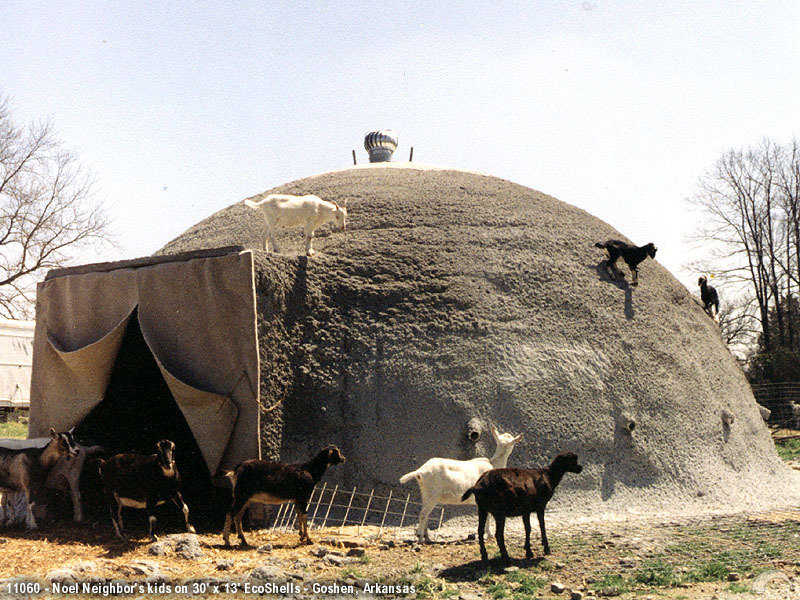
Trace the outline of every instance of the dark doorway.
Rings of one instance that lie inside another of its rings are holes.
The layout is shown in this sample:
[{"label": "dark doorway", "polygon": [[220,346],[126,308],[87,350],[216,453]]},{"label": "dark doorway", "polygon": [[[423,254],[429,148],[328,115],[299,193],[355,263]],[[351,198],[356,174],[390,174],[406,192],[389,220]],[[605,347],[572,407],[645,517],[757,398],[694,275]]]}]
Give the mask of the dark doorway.
[{"label": "dark doorway", "polygon": [[[197,516],[210,514],[214,493],[209,472],[197,443],[184,417],[174,399],[142,334],[138,321],[138,315],[135,311],[128,324],[104,398],[83,420],[75,429],[75,435],[79,442],[86,445],[100,444],[111,454],[123,452],[154,453],[156,441],[167,438],[176,444],[175,459],[182,480],[184,497],[191,510],[191,519],[197,526]],[[84,479],[97,479],[96,474],[84,469]]]}]

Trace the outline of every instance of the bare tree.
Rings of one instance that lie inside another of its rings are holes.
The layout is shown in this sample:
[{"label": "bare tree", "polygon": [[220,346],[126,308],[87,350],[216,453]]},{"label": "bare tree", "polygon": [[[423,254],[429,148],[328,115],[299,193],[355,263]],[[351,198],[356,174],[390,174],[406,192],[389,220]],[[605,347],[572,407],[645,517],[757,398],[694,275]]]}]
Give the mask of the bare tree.
[{"label": "bare tree", "polygon": [[760,332],[759,323],[756,314],[756,303],[754,297],[740,296],[729,300],[725,300],[721,303],[718,320],[723,339],[732,351],[742,356],[746,354],[747,349],[751,348],[757,339]]},{"label": "bare tree", "polygon": [[785,152],[780,146],[766,139],[758,148],[746,150],[733,150],[726,153],[700,181],[699,192],[693,201],[703,214],[704,222],[694,239],[711,244],[709,254],[703,262],[707,269],[716,272],[720,280],[736,289],[749,289],[756,304],[757,315],[762,331],[761,343],[766,351],[790,343],[792,331],[781,300],[790,296],[792,277],[789,272],[795,262],[789,244],[792,229],[786,214],[792,208],[786,206],[782,182],[785,166]]},{"label": "bare tree", "polygon": [[101,208],[93,202],[91,180],[70,152],[66,151],[54,135],[50,124],[33,124],[25,128],[17,127],[12,120],[7,100],[0,99],[0,316],[15,318],[31,315],[35,283],[47,269],[66,265],[76,252],[90,245],[108,240],[108,222]]}]

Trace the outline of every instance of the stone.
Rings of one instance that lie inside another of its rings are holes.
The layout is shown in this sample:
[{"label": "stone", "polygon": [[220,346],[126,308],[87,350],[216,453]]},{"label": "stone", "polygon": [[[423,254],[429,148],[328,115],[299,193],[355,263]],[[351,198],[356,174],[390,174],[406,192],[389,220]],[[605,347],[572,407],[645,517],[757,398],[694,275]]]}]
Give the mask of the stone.
[{"label": "stone", "polygon": [[328,554],[328,549],[322,546],[315,546],[309,551],[312,555],[320,558]]},{"label": "stone", "polygon": [[509,566],[504,568],[504,572],[509,573],[515,572],[520,570],[518,566]]},{"label": "stone", "polygon": [[50,582],[54,582],[66,584],[76,583],[79,579],[79,575],[71,569],[65,568],[60,568],[51,571],[46,574],[45,579]]},{"label": "stone", "polygon": [[583,592],[575,590],[571,590],[570,593],[570,600],[583,600],[584,596]]},{"label": "stone", "polygon": [[262,553],[267,553],[271,552],[273,549],[273,545],[268,543],[260,546],[256,549],[257,552]]},{"label": "stone", "polygon": [[222,571],[226,571],[231,569],[235,565],[234,561],[229,559],[225,559],[216,561],[216,569]]},{"label": "stone", "polygon": [[155,561],[143,560],[135,560],[124,566],[136,575],[153,576],[161,571],[161,565]]},{"label": "stone", "polygon": [[287,577],[284,571],[281,569],[272,565],[262,565],[252,570],[248,576],[248,581],[265,582],[282,582],[286,581]]},{"label": "stone", "polygon": [[727,576],[727,580],[731,582],[733,582],[740,581],[741,577],[739,573],[735,572],[729,572]]},{"label": "stone", "polygon": [[164,556],[170,553],[173,549],[172,545],[167,543],[163,541],[159,541],[153,543],[148,546],[148,553],[155,556]]},{"label": "stone", "polygon": [[343,566],[345,563],[344,557],[337,556],[332,554],[329,554],[324,557],[325,561],[334,566]]},{"label": "stone", "polygon": [[365,548],[361,547],[352,547],[347,551],[347,556],[352,557],[361,557],[365,556],[366,552]]},{"label": "stone", "polygon": [[550,587],[551,591],[552,592],[556,594],[560,594],[565,591],[565,587],[562,583],[558,582],[552,582]]},{"label": "stone", "polygon": [[92,561],[78,561],[78,562],[68,565],[68,568],[79,573],[83,574],[93,572],[97,569],[97,564]]}]

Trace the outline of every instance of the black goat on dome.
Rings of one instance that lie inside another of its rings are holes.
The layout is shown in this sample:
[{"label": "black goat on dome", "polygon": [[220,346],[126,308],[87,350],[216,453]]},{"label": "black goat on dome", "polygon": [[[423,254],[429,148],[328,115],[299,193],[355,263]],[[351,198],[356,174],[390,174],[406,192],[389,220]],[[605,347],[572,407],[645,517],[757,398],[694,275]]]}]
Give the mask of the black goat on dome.
[{"label": "black goat on dome", "polygon": [[698,280],[701,292],[701,299],[703,303],[704,309],[712,318],[718,318],[719,314],[719,298],[717,290],[713,287],[708,285],[706,276],[701,276]]},{"label": "black goat on dome", "polygon": [[643,246],[638,247],[619,240],[610,239],[605,242],[595,243],[595,247],[606,249],[610,258],[606,261],[606,267],[612,277],[616,279],[623,279],[624,277],[617,267],[616,262],[621,256],[628,266],[632,274],[632,286],[638,286],[638,265],[648,257],[655,258],[657,249],[653,243],[649,243]]}]

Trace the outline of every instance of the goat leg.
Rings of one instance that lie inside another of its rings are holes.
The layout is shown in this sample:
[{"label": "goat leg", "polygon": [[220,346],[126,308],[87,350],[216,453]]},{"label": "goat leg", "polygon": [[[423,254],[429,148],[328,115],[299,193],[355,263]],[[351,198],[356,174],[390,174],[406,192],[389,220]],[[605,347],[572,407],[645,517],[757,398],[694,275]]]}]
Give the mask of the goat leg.
[{"label": "goat leg", "polygon": [[70,487],[71,497],[73,505],[73,520],[79,523],[83,521],[82,502],[81,494],[77,485],[73,486],[70,482]]},{"label": "goat leg", "polygon": [[505,515],[500,515],[494,514],[496,526],[496,532],[495,536],[501,555],[501,557],[504,563],[508,563],[510,560],[507,551],[504,538]]},{"label": "goat leg", "polygon": [[148,531],[150,539],[154,542],[158,539],[153,531],[156,520],[156,518],[154,515],[155,508],[157,504],[153,499],[148,498],[146,502],[146,511],[148,515]]},{"label": "goat leg", "polygon": [[544,514],[544,508],[540,508],[542,509],[537,509],[537,515],[540,527],[542,543],[545,556],[550,554],[550,549],[549,544],[547,538],[545,525]]},{"label": "goat leg", "polygon": [[478,537],[481,556],[482,561],[484,564],[488,563],[488,557],[485,546],[484,538],[486,521],[487,515],[487,511],[479,508],[478,519]]},{"label": "goat leg", "polygon": [[272,251],[276,253],[280,253],[280,250],[274,236],[274,227],[270,226],[268,229],[268,235],[265,241],[265,250],[270,250],[269,246],[272,245]]},{"label": "goat leg", "polygon": [[236,527],[237,533],[240,540],[241,546],[245,547],[249,546],[249,544],[244,536],[242,522],[244,514],[247,508],[247,503],[234,515],[234,523]]},{"label": "goat leg", "polygon": [[419,543],[430,543],[430,540],[428,528],[428,520],[430,514],[436,506],[435,502],[431,503],[430,501],[426,502],[423,498],[423,504],[420,510],[419,517],[419,522],[417,530],[417,535]]},{"label": "goat leg", "polygon": [[124,540],[123,530],[122,523],[122,507],[120,503],[115,498],[114,502],[116,503],[117,507],[116,513],[113,505],[109,501],[109,507],[111,520],[117,537]]},{"label": "goat leg", "polygon": [[301,542],[305,541],[305,544],[312,544],[308,531],[307,516],[305,512],[298,512],[298,522],[300,525],[300,536]]},{"label": "goat leg", "polygon": [[223,532],[223,536],[224,544],[227,548],[231,546],[229,537],[232,523],[232,512],[227,512],[225,518],[225,522]]},{"label": "goat leg", "polygon": [[314,256],[315,252],[312,246],[313,245],[314,231],[313,229],[311,230],[306,229],[305,233],[306,245],[306,256]]},{"label": "goat leg", "polygon": [[195,528],[189,524],[189,509],[183,498],[181,493],[176,490],[173,500],[177,507],[183,512],[184,518],[186,528],[188,533],[195,533]]},{"label": "goat leg", "polygon": [[522,515],[525,533],[525,545],[526,559],[531,559],[533,555],[530,542],[531,532],[530,513],[526,513]]}]

